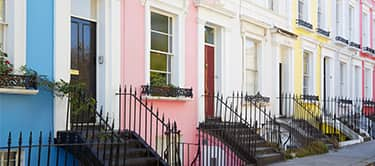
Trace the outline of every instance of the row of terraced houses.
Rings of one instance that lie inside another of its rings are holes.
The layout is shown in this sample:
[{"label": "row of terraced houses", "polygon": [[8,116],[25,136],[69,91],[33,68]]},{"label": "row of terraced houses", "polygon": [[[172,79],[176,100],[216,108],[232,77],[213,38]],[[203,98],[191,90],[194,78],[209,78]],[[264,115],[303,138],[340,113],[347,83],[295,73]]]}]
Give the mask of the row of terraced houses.
[{"label": "row of terraced houses", "polygon": [[[17,165],[230,165],[265,165],[283,160],[290,150],[306,147],[319,141],[331,150],[375,139],[375,34],[375,1],[369,0],[143,0],[0,0],[0,66],[10,67],[13,71],[0,73],[0,166]],[[62,96],[43,86],[41,78],[53,81],[61,80],[85,84],[85,91],[77,95]],[[32,74],[17,70],[25,65],[37,73]],[[95,105],[91,106],[87,96],[95,99]]]}]

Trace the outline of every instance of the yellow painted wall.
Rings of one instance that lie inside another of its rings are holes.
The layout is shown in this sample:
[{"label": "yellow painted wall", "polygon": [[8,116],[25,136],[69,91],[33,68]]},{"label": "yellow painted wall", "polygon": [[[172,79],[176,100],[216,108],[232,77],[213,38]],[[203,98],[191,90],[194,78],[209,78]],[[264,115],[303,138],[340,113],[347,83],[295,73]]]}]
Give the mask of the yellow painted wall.
[{"label": "yellow painted wall", "polygon": [[[310,11],[309,15],[311,19],[310,23],[312,23],[313,27],[313,31],[309,31],[305,29],[300,27],[296,24],[296,20],[298,17],[298,0],[292,0],[292,15],[291,13],[292,28],[293,32],[299,36],[294,46],[295,55],[294,60],[294,74],[295,78],[294,79],[295,93],[302,94],[303,90],[302,88],[303,84],[303,54],[302,43],[301,38],[302,36],[313,39],[319,44],[317,48],[316,55],[314,55],[314,59],[315,63],[314,70],[315,74],[314,83],[315,95],[320,96],[321,88],[321,79],[323,79],[321,75],[321,52],[322,50],[320,44],[326,43],[330,40],[316,33],[317,23],[317,10],[318,0],[310,0]],[[330,31],[331,23],[330,19],[331,17],[329,10],[326,10],[326,30]],[[331,9],[330,8],[332,1],[324,1],[327,3],[326,6],[327,9]]]}]

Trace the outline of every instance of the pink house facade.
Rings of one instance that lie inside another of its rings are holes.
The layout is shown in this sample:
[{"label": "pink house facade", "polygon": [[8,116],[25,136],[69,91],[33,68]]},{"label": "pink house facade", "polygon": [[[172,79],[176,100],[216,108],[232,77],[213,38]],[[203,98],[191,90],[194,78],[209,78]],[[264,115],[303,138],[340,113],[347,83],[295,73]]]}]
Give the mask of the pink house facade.
[{"label": "pink house facade", "polygon": [[[375,1],[371,0],[359,0],[360,6],[360,19],[359,30],[360,44],[362,48],[360,52],[360,55],[362,59],[362,87],[362,97],[366,97],[366,98],[375,96],[375,80],[374,82],[375,74],[375,66],[372,65],[375,59],[374,55],[375,51],[374,52],[375,41],[374,30],[375,26],[374,22],[375,22],[374,18]],[[372,89],[372,95],[369,95],[369,89]]]},{"label": "pink house facade", "polygon": [[[188,1],[179,0],[177,1],[122,1],[121,12],[122,19],[121,26],[121,52],[122,56],[121,61],[121,81],[122,85],[131,85],[139,91],[143,90],[142,97],[159,110],[159,114],[164,115],[166,119],[175,120],[181,132],[182,137],[180,139],[186,142],[196,142],[197,138],[197,102],[197,70],[197,15],[197,10],[192,0]],[[193,95],[169,95],[159,93],[152,87],[161,87],[166,86],[177,87],[190,92],[191,89]],[[144,87],[149,85],[149,89]]]}]

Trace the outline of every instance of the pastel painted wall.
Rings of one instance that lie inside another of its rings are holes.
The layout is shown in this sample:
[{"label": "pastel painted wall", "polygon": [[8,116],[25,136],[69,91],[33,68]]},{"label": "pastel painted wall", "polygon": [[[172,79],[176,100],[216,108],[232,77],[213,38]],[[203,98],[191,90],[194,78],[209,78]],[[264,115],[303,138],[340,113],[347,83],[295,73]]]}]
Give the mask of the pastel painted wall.
[{"label": "pastel painted wall", "polygon": [[[121,54],[122,52],[121,67],[121,81],[123,85],[132,86],[140,89],[141,85],[147,84],[145,79],[146,77],[146,64],[148,56],[146,55],[146,26],[145,19],[146,15],[145,5],[140,1],[121,1],[122,9],[121,13],[122,35]],[[184,101],[162,100],[150,100],[153,104],[154,107],[159,108],[160,114],[164,113],[166,117],[177,122],[178,127],[181,131],[183,142],[196,142],[197,105],[196,96],[191,100]],[[185,58],[184,62],[185,70],[184,68],[185,76],[183,86],[188,88],[192,87],[194,96],[197,94],[197,58],[197,12],[192,0],[189,1],[186,13],[184,22],[185,36],[183,44]]]},{"label": "pastel painted wall", "polygon": [[[0,94],[0,146],[6,143],[5,141],[9,131],[11,131],[18,135],[19,132],[29,133],[30,131],[34,132],[36,136],[39,131],[43,131],[45,136],[48,135],[48,132],[53,132],[53,95],[49,92],[43,89],[39,89],[39,93],[36,95],[14,95]],[[27,26],[26,61],[26,65],[37,71],[39,75],[44,75],[49,78],[53,78],[53,7],[53,0],[37,1],[28,0],[27,3]]]},{"label": "pastel painted wall", "polygon": [[[314,50],[308,50],[314,52],[313,59],[313,71],[314,75],[313,82],[313,91],[311,95],[316,95],[321,96],[321,91],[322,87],[321,83],[322,75],[321,77],[322,68],[321,64],[322,54],[321,56],[322,49],[319,43],[327,43],[329,40],[329,38],[322,37],[322,36],[315,32],[315,28],[318,27],[318,23],[317,12],[317,1],[313,0],[309,0],[309,14],[310,20],[308,20],[313,26],[313,30],[311,31],[305,29],[300,27],[296,24],[296,20],[298,17],[298,0],[292,0],[291,17],[292,26],[293,32],[297,34],[299,37],[295,44],[295,48],[294,46],[295,52],[294,67],[294,88],[295,86],[294,92],[298,94],[303,94],[303,54],[304,46],[303,42],[308,43],[306,40],[304,42],[302,38],[307,38],[315,41],[310,44],[314,46]],[[328,30],[331,25],[330,15],[331,1],[327,1],[326,6],[327,10],[326,15],[326,30]]]},{"label": "pastel painted wall", "polygon": [[[359,20],[360,20],[359,28],[360,42],[361,46],[363,46],[363,40],[362,36],[363,28],[363,13],[366,8],[364,9],[363,5],[367,5],[368,9],[367,12],[369,13],[370,19],[369,25],[370,35],[370,47],[374,49],[373,37],[374,33],[373,28],[374,27],[373,20],[373,13],[375,6],[375,1],[371,0],[359,0],[360,4],[360,12],[359,16],[360,16]],[[371,68],[373,69],[372,80],[373,85],[372,90],[373,98],[375,95],[375,83],[374,85],[375,78],[375,74],[374,72],[375,68],[374,63],[375,57],[368,53],[364,52],[361,50],[359,55],[363,58],[362,63],[362,80],[361,89],[362,93],[362,97],[366,97],[365,94],[365,76],[366,76],[365,72],[366,64],[370,65],[370,63],[373,67]]]}]

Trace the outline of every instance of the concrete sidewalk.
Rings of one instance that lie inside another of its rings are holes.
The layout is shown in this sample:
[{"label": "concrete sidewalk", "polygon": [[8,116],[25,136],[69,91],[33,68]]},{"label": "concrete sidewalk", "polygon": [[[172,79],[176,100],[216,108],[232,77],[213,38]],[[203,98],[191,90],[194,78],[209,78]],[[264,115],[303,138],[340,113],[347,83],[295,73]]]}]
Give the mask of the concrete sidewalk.
[{"label": "concrete sidewalk", "polygon": [[319,155],[296,159],[278,163],[272,164],[272,166],[365,166],[371,163],[375,163],[375,141],[370,141],[370,142],[359,144],[354,145],[342,148],[335,152],[330,152],[326,154]]}]

